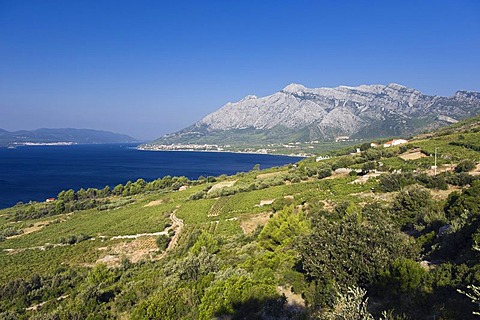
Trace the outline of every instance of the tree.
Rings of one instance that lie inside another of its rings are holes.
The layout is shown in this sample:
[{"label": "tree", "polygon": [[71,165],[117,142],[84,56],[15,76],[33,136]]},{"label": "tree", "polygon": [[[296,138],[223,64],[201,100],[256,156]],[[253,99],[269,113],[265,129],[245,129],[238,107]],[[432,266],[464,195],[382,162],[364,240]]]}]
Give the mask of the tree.
[{"label": "tree", "polygon": [[119,184],[115,186],[113,190],[113,193],[116,195],[121,195],[123,192],[124,188],[122,184]]},{"label": "tree", "polygon": [[278,212],[274,216],[262,230],[258,238],[261,245],[268,250],[275,251],[276,248],[280,246],[285,247],[292,245],[297,237],[308,232],[308,222],[301,213],[295,211],[293,206],[289,206]]},{"label": "tree", "polygon": [[[254,276],[240,269],[236,273],[228,274],[224,279],[223,277],[213,282],[202,297],[199,309],[199,319],[212,319],[223,315],[234,314],[240,308],[247,308],[248,312],[243,312],[254,318],[259,318],[252,315],[258,314],[261,310],[263,305],[262,301],[275,300],[280,297],[277,292],[276,287],[271,280],[258,279]],[[282,308],[282,306],[277,306],[277,310]]]},{"label": "tree", "polygon": [[65,210],[65,204],[63,200],[57,200],[55,206],[55,212],[56,214],[60,214],[64,212]]},{"label": "tree", "polygon": [[100,196],[102,197],[106,197],[110,195],[111,191],[110,187],[107,184],[100,192]]},{"label": "tree", "polygon": [[466,189],[460,194],[457,192],[452,192],[447,199],[447,203],[445,207],[445,212],[448,218],[451,220],[457,217],[459,217],[463,214],[467,214],[469,216],[480,216],[480,204],[478,200],[480,197],[480,180],[472,181],[472,185],[467,189]]},{"label": "tree", "polygon": [[303,268],[309,276],[318,281],[321,287],[333,282],[343,286],[370,285],[378,276],[381,271],[387,269],[391,262],[397,258],[403,257],[412,259],[416,257],[417,250],[408,237],[399,231],[385,216],[385,209],[378,206],[365,208],[362,213],[353,212],[345,215],[340,221],[330,221],[321,216],[312,221],[312,232],[302,238],[298,245],[298,249],[302,259]]},{"label": "tree", "polygon": [[472,170],[476,167],[476,165],[474,161],[470,159],[465,159],[458,163],[458,164],[455,168],[455,172],[459,173],[462,172],[468,172]]},{"label": "tree", "polygon": [[365,163],[362,165],[362,173],[365,174],[371,171],[372,170],[376,169],[376,162],[374,161],[370,161]]},{"label": "tree", "polygon": [[383,284],[388,288],[387,290],[395,293],[396,294],[404,294],[413,293],[417,289],[420,284],[423,277],[425,276],[426,272],[417,262],[410,259],[398,258],[393,263],[390,267],[390,269],[385,271],[382,275],[383,280]]},{"label": "tree", "polygon": [[367,142],[364,143],[360,145],[360,149],[361,151],[365,151],[371,148],[371,143]]},{"label": "tree", "polygon": [[170,242],[170,237],[166,235],[162,234],[158,236],[156,240],[157,247],[158,247],[160,251],[165,251],[168,246],[168,245]]},{"label": "tree", "polygon": [[403,189],[394,199],[391,210],[399,224],[403,227],[412,228],[414,223],[423,223],[425,217],[433,207],[433,202],[429,189],[416,185]]},{"label": "tree", "polygon": [[212,234],[205,231],[203,231],[198,238],[196,242],[190,250],[190,252],[191,252],[195,254],[201,253],[200,252],[203,247],[209,253],[214,254],[218,252],[219,250],[219,242]]}]

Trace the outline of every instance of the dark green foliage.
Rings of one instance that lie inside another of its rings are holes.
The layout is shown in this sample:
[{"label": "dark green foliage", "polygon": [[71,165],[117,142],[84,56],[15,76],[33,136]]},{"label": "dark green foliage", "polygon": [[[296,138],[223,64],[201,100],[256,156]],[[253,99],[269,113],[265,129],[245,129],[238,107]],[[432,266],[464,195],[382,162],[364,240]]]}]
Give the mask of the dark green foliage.
[{"label": "dark green foliage", "polygon": [[340,158],[337,161],[332,164],[332,170],[335,170],[339,168],[346,168],[353,164],[354,163],[351,156],[345,156]]},{"label": "dark green foliage", "polygon": [[156,240],[157,247],[158,247],[160,251],[164,251],[168,246],[168,245],[170,242],[170,237],[167,235],[162,234],[158,236]]},{"label": "dark green foliage", "polygon": [[312,233],[302,238],[298,248],[302,258],[303,265],[309,276],[320,281],[322,286],[332,282],[342,286],[367,285],[371,283],[377,278],[380,271],[386,269],[390,262],[399,257],[406,257],[415,258],[416,250],[406,236],[399,232],[385,217],[384,209],[378,206],[367,208],[364,214],[368,217],[365,221],[360,213],[346,214],[342,221],[330,221],[322,216],[312,222]]},{"label": "dark green foliage", "polygon": [[207,251],[208,253],[213,254],[217,253],[219,250],[219,241],[211,234],[207,232],[202,232],[198,238],[197,239],[196,243],[191,247],[190,252],[197,254],[203,249]]},{"label": "dark green foliage", "polygon": [[418,174],[414,176],[417,182],[430,189],[435,189],[446,190],[448,189],[448,185],[443,175],[429,176],[431,175],[423,174]]},{"label": "dark green foliage", "polygon": [[380,149],[372,148],[365,151],[364,156],[368,161],[380,160],[380,159],[382,156],[382,150]]},{"label": "dark green foliage", "polygon": [[275,200],[271,205],[273,212],[275,212],[279,211],[292,204],[293,204],[293,199],[287,198],[282,197]]},{"label": "dark green foliage", "polygon": [[77,235],[70,235],[66,237],[61,237],[58,242],[62,244],[68,244],[72,245],[89,239],[91,238],[89,235],[81,234]]},{"label": "dark green foliage", "polygon": [[366,142],[362,144],[361,144],[359,148],[361,151],[365,151],[371,148],[371,144],[370,142]]},{"label": "dark green foliage", "polygon": [[[285,301],[279,298],[276,288],[270,280],[257,279],[251,275],[239,269],[240,270],[232,270],[233,274],[224,279],[218,279],[207,289],[199,307],[199,319],[211,319],[214,317],[231,314],[237,314],[239,319],[244,318],[240,315],[248,316],[248,318],[260,318],[262,311],[277,312],[281,310]],[[274,305],[261,303],[266,300],[275,301]]]},{"label": "dark green foliage", "polygon": [[302,213],[295,211],[292,205],[276,213],[275,215],[263,229],[258,238],[261,245],[268,250],[275,251],[276,247],[281,246],[283,247],[292,245],[298,236],[305,234],[308,230],[308,223],[305,219]]},{"label": "dark green foliage", "polygon": [[480,151],[480,145],[478,144],[478,140],[475,144],[475,142],[457,141],[453,141],[449,143],[451,145],[464,147],[475,151]]},{"label": "dark green foliage", "polygon": [[192,194],[189,198],[189,200],[196,200],[204,198],[206,196],[206,192],[204,191],[199,191],[199,192]]},{"label": "dark green foliage", "polygon": [[380,177],[380,186],[381,190],[387,192],[398,191],[402,188],[408,185],[415,183],[412,173],[395,173],[393,174],[385,174]]},{"label": "dark green foliage", "polygon": [[381,283],[392,293],[400,295],[412,292],[418,288],[426,275],[426,271],[421,267],[419,263],[410,259],[401,258],[397,258],[390,267],[390,268],[380,273]]},{"label": "dark green foliage", "polygon": [[445,174],[445,181],[449,184],[459,186],[466,186],[472,184],[473,180],[478,180],[478,176],[473,176],[467,173],[463,172],[459,173],[451,173]]},{"label": "dark green foliage", "polygon": [[318,171],[317,175],[318,179],[326,178],[327,177],[331,176],[332,172],[333,171],[329,168],[320,168]]},{"label": "dark green foliage", "polygon": [[132,319],[165,319],[174,320],[182,318],[189,318],[189,315],[192,316],[191,312],[193,311],[190,299],[193,297],[194,292],[193,292],[187,288],[178,288],[171,286],[173,287],[164,287],[160,288],[152,295],[147,299],[141,302],[134,310],[132,315]]},{"label": "dark green foliage", "polygon": [[455,168],[455,172],[459,173],[462,172],[468,172],[474,169],[476,165],[474,161],[470,159],[465,159],[458,163],[458,164]]},{"label": "dark green foliage", "polygon": [[447,203],[445,207],[445,212],[450,220],[456,218],[454,217],[459,217],[463,214],[467,214],[469,216],[480,216],[480,181],[473,181],[471,188],[466,189],[461,195],[456,192],[450,194],[447,200]]},{"label": "dark green foliage", "polygon": [[414,224],[418,224],[423,223],[425,218],[433,208],[432,198],[429,191],[426,189],[417,185],[414,185],[401,191],[394,199],[391,210],[395,218],[395,220],[402,228],[412,228]]},{"label": "dark green foliage", "polygon": [[363,164],[361,170],[362,168],[362,173],[365,174],[371,171],[372,170],[376,169],[376,162],[372,161],[370,161]]}]

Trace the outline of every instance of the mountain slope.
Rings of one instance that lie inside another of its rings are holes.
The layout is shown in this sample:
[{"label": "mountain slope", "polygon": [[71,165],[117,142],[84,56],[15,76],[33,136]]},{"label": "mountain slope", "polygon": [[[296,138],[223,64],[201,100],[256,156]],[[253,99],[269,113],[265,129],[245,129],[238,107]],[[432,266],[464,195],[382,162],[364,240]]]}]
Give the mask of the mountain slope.
[{"label": "mountain slope", "polygon": [[178,132],[166,135],[153,142],[157,144],[191,144],[214,143],[243,144],[321,140],[331,140],[339,136],[348,136],[352,138],[372,138],[411,134],[445,125],[480,112],[480,93],[476,92],[458,91],[453,97],[443,97],[426,95],[417,90],[396,84],[382,85],[363,85],[356,87],[341,86],[334,88],[307,88],[298,84],[290,84],[281,91],[265,97],[248,96],[236,103],[228,103],[218,110],[208,115],[193,125]]},{"label": "mountain slope", "polygon": [[48,129],[44,128],[31,131],[22,130],[14,132],[10,132],[0,129],[0,147],[30,144],[44,144],[64,142],[70,143],[87,144],[120,143],[136,142],[137,140],[129,136],[105,131],[86,129],[74,129],[70,128],[56,129]]}]

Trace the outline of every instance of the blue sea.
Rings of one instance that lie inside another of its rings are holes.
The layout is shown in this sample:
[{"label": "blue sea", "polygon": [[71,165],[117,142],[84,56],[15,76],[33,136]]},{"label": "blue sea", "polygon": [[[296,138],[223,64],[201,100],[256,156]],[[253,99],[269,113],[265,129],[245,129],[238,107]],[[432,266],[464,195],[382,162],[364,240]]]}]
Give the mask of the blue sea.
[{"label": "blue sea", "polygon": [[120,145],[116,144],[106,145],[37,146],[18,147],[14,149],[0,148],[0,208],[12,206],[19,202],[38,201],[43,201],[47,198],[56,196],[61,190],[87,188],[102,188],[108,185],[113,188],[117,184],[142,178],[148,182],[167,175],[176,176],[185,176],[193,180],[201,176],[215,176],[223,174],[234,174],[238,172],[251,170],[255,164],[259,164],[262,169],[297,162],[298,158],[283,156],[232,153],[171,151],[141,151],[135,149],[135,145],[129,144]]}]

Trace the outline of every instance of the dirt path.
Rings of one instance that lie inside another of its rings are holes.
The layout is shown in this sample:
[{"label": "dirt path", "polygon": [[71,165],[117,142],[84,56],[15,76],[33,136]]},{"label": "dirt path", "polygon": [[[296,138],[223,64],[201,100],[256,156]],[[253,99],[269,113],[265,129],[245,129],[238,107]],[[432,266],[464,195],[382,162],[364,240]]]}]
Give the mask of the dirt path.
[{"label": "dirt path", "polygon": [[30,307],[25,308],[26,311],[36,311],[40,308],[44,306],[45,304],[55,300],[58,301],[60,301],[65,299],[70,296],[68,295],[63,295],[59,297],[58,298],[42,302],[37,304]]},{"label": "dirt path", "polygon": [[47,244],[42,246],[38,246],[23,248],[18,248],[10,249],[12,248],[3,249],[3,251],[8,253],[11,254],[15,254],[28,250],[37,250],[44,251],[49,247],[53,248],[63,246],[67,246],[68,244],[59,243],[57,244]]},{"label": "dirt path", "polygon": [[[172,226],[165,229],[164,231],[152,233],[143,233],[132,235],[115,236],[110,238],[111,240],[120,239],[135,239],[132,241],[119,243],[110,247],[103,247],[98,250],[107,251],[106,255],[96,261],[95,264],[104,263],[111,267],[119,266],[123,257],[124,257],[133,263],[146,259],[151,260],[158,260],[164,257],[167,253],[175,248],[178,242],[178,239],[184,226],[183,220],[178,218],[176,214],[178,207],[170,214],[170,219],[172,222]],[[173,229],[175,233],[172,237],[165,251],[159,253],[155,238],[160,235],[168,235],[169,229]]]},{"label": "dirt path", "polygon": [[173,222],[173,226],[177,226],[173,229],[175,230],[175,235],[174,235],[169,243],[168,247],[166,248],[165,253],[172,250],[176,247],[180,233],[183,230],[184,224],[183,220],[176,217],[176,212],[178,208],[172,212],[170,216],[170,218]]},{"label": "dirt path", "polygon": [[164,230],[165,231],[150,233],[143,233],[131,235],[128,235],[114,236],[110,238],[111,240],[120,239],[136,239],[140,237],[151,236],[167,235],[168,233],[168,232]]},{"label": "dirt path", "polygon": [[[180,235],[184,227],[184,221],[176,216],[177,207],[170,215],[172,226],[167,228],[163,231],[150,233],[142,233],[130,235],[125,235],[113,236],[109,238],[105,236],[97,236],[103,240],[134,239],[130,242],[124,242],[105,247],[98,248],[98,250],[107,251],[106,255],[99,259],[93,264],[88,264],[89,267],[99,263],[105,263],[109,266],[114,267],[120,265],[122,257],[125,257],[134,263],[146,258],[152,260],[157,260],[165,256],[167,252],[172,250],[176,247]],[[14,254],[29,250],[39,250],[44,251],[49,248],[53,248],[61,246],[67,246],[68,244],[59,243],[57,244],[48,244],[41,246],[37,246],[25,248],[5,249],[3,251],[9,254]],[[168,235],[169,229],[173,229],[175,233],[172,237],[166,250],[158,255],[158,248],[156,244],[156,238],[160,235]],[[89,240],[95,240],[94,237]],[[39,226],[33,226],[38,228]]]}]

